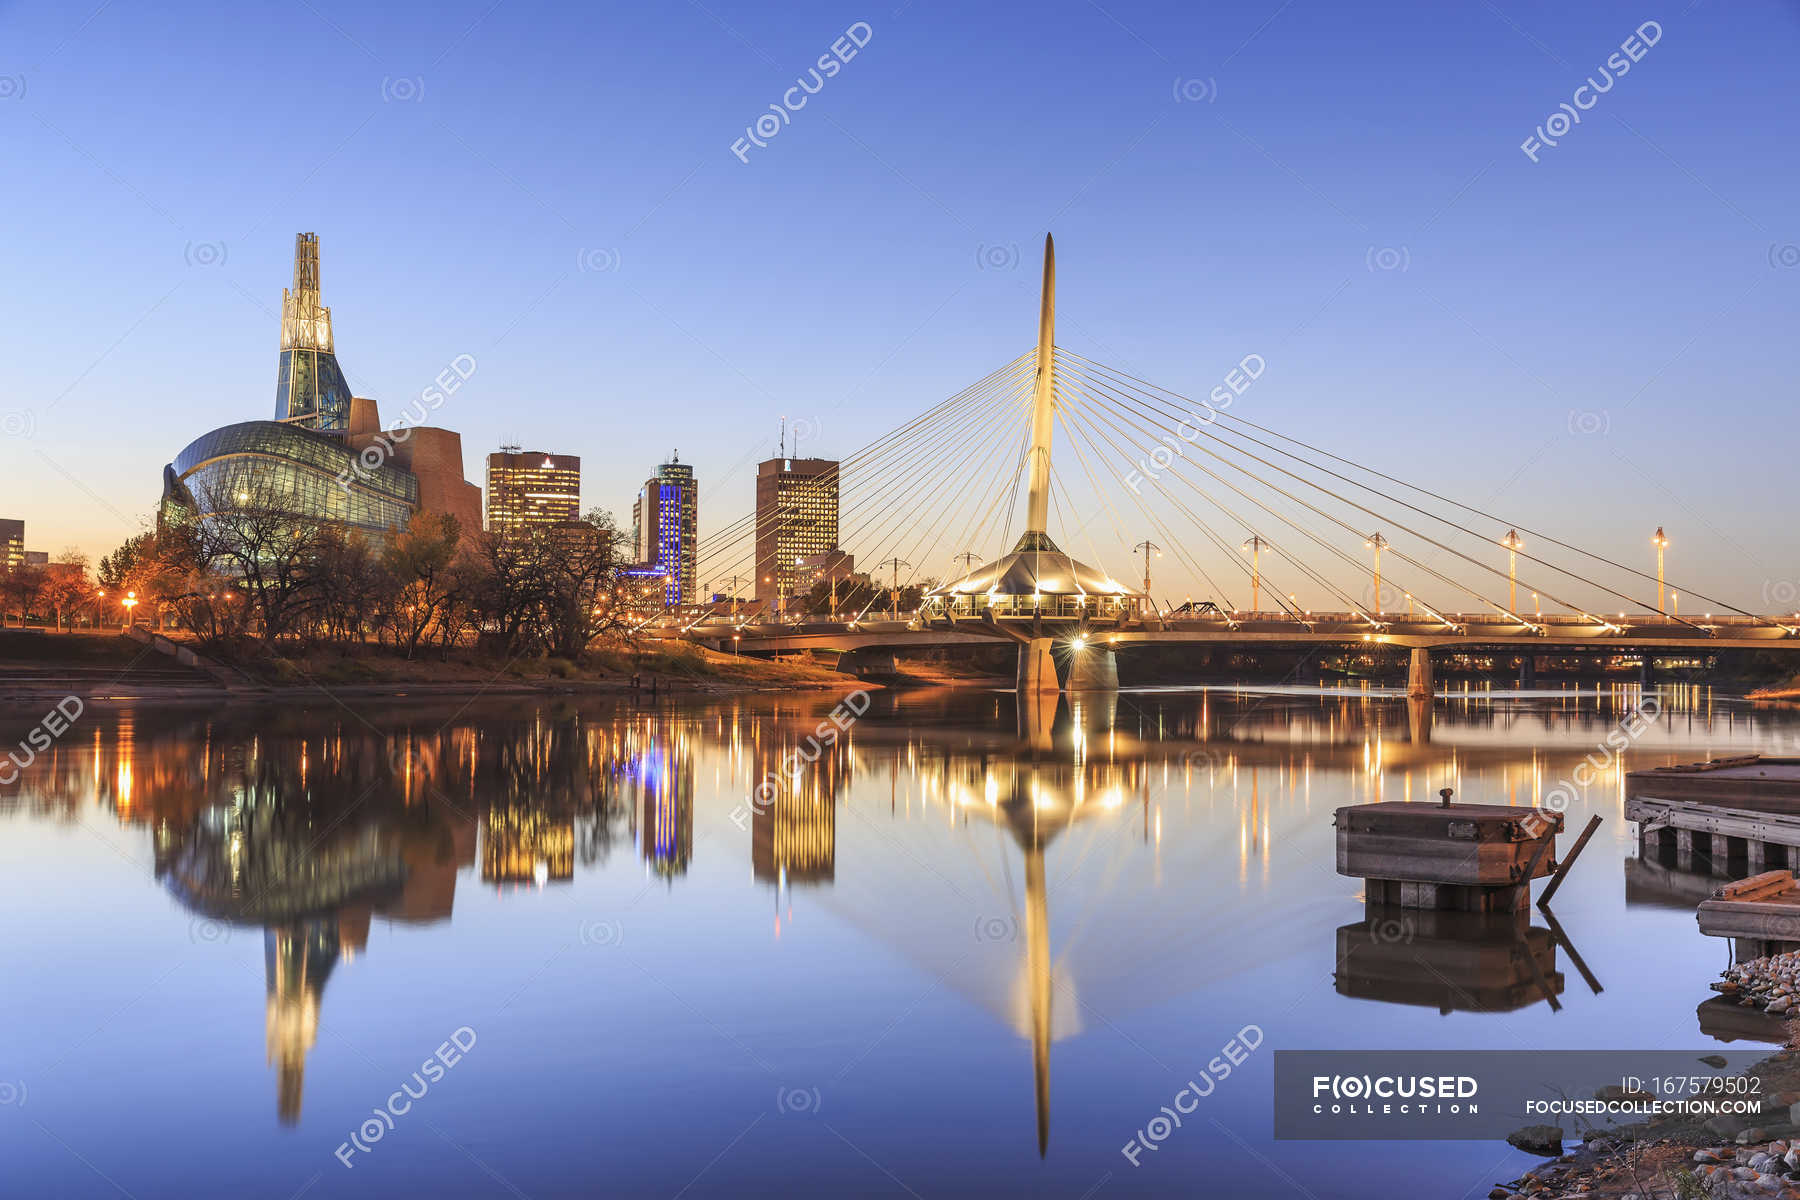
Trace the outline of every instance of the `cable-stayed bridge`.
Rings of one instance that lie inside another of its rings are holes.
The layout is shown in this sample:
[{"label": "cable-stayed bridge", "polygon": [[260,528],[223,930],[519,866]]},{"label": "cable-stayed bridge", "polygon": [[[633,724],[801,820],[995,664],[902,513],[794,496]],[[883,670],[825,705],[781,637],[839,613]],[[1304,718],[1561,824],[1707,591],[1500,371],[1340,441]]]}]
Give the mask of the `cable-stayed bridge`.
[{"label": "cable-stayed bridge", "polygon": [[[1648,672],[1651,654],[1733,649],[1800,650],[1800,614],[1761,615],[1665,579],[1660,527],[1655,574],[1257,424],[1229,411],[1230,401],[1257,372],[1248,360],[1201,403],[1056,345],[1054,245],[1047,236],[1038,342],[1031,350],[840,462],[840,546],[887,577],[886,587],[853,610],[808,616],[794,603],[742,611],[734,584],[760,570],[754,512],[700,541],[698,577],[734,581],[732,602],[661,619],[665,633],[744,652],[863,649],[1007,641],[1019,645],[1018,686],[1031,691],[1116,684],[1116,651],[1181,642],[1303,646],[1387,645],[1413,650],[1409,692],[1430,693],[1433,648],[1502,648],[1524,656],[1568,650],[1636,653]],[[1203,602],[1157,594],[1151,564],[1166,555],[1211,592]],[[1142,579],[1126,579],[1117,570],[1142,554]],[[1300,591],[1329,599],[1323,611],[1299,603]]]}]

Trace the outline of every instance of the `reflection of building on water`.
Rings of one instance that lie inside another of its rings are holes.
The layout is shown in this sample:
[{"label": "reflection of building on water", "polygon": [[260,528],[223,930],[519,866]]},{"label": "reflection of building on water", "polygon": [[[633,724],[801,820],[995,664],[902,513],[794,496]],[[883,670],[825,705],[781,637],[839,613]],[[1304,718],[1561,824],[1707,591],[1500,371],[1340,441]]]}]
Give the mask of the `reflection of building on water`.
[{"label": "reflection of building on water", "polygon": [[765,805],[757,805],[751,809],[752,866],[754,879],[782,887],[797,884],[832,883],[835,877],[836,830],[834,800],[811,794],[794,795],[784,792]]},{"label": "reflection of building on water", "polygon": [[557,817],[538,810],[509,807],[489,810],[482,819],[481,879],[487,883],[532,883],[540,886],[548,882],[569,882],[574,874],[574,822],[572,816]]},{"label": "reflection of building on water", "polygon": [[[751,825],[751,858],[754,879],[775,884],[778,890],[790,885],[831,883],[835,878],[837,795],[848,770],[843,755],[826,754],[810,767],[754,794],[750,805]],[[758,779],[777,780],[775,773],[759,772]]]},{"label": "reflection of building on water", "polygon": [[637,790],[636,802],[630,809],[642,858],[653,873],[669,881],[686,873],[693,857],[695,765],[685,735],[678,735],[673,744],[666,740],[653,739],[627,763],[625,787]]},{"label": "reflection of building on water", "polygon": [[283,1124],[297,1124],[301,1114],[307,1056],[316,1042],[323,988],[340,956],[339,931],[331,919],[310,919],[265,930],[265,970],[267,991],[266,1034],[268,1060],[277,1072],[278,1115]]},{"label": "reflection of building on water", "polygon": [[174,895],[190,910],[222,925],[265,926],[267,1059],[277,1073],[277,1110],[282,1123],[296,1124],[301,1116],[307,1058],[316,1041],[323,990],[333,968],[365,949],[373,914],[397,923],[429,923],[450,917],[457,872],[474,864],[476,843],[474,824],[456,814],[420,809],[383,822],[376,813],[361,811],[362,824],[346,821],[320,836],[313,807],[249,792],[238,803],[207,808],[182,826],[165,820],[154,827],[155,869]]}]

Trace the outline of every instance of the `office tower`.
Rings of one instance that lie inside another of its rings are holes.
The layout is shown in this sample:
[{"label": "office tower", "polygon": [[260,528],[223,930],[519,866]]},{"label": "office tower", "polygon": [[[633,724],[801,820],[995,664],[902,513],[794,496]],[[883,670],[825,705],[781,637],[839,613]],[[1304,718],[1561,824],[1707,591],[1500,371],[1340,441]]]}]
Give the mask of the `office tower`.
[{"label": "office tower", "polygon": [[756,599],[794,606],[793,596],[803,595],[813,582],[805,561],[836,549],[838,541],[839,463],[833,459],[778,457],[759,463],[756,491]]},{"label": "office tower", "polygon": [[580,515],[580,457],[521,450],[516,446],[507,446],[487,456],[486,495],[486,529],[502,541],[541,528],[578,520]]},{"label": "office tower", "polygon": [[636,532],[637,558],[642,566],[666,576],[665,600],[671,607],[699,601],[696,575],[697,485],[691,465],[680,464],[678,451],[643,485],[633,506],[633,521]]},{"label": "office tower", "polygon": [[15,519],[0,519],[0,571],[20,565],[24,562],[24,521]]}]

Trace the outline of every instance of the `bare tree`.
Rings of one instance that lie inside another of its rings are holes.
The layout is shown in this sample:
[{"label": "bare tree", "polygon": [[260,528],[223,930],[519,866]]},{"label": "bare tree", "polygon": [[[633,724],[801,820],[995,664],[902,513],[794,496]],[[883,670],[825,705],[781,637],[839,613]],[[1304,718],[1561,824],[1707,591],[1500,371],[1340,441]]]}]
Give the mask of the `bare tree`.
[{"label": "bare tree", "polygon": [[266,480],[242,478],[212,485],[199,497],[202,517],[186,527],[193,531],[196,565],[223,570],[242,581],[242,586],[261,623],[263,640],[270,644],[291,632],[319,600],[317,565],[324,526],[319,520],[295,514],[287,497]]},{"label": "bare tree", "polygon": [[621,628],[626,616],[618,601],[618,533],[610,514],[595,508],[581,520],[553,527],[540,534],[554,552],[546,556],[545,568],[549,592],[544,617],[546,643],[555,654],[578,662],[596,637]]},{"label": "bare tree", "polygon": [[455,517],[446,513],[415,513],[407,528],[395,535],[382,557],[398,591],[390,615],[409,659],[415,655],[419,642],[433,626],[445,618],[461,579],[450,570],[460,545],[460,527]]},{"label": "bare tree", "polygon": [[92,599],[95,589],[88,573],[88,558],[78,550],[71,548],[61,553],[56,560],[44,569],[38,595],[40,602],[54,613],[57,631],[65,629],[65,618],[76,611]]}]

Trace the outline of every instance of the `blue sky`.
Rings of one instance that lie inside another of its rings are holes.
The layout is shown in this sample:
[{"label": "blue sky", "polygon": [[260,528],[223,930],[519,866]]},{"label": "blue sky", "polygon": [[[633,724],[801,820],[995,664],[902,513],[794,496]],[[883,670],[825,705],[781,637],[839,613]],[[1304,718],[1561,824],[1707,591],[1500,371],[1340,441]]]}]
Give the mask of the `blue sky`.
[{"label": "blue sky", "polygon": [[[341,360],[354,388],[396,414],[458,353],[477,357],[478,376],[435,415],[463,435],[468,475],[501,440],[584,456],[584,500],[627,517],[636,486],[673,447],[700,472],[703,534],[750,507],[751,460],[772,448],[781,414],[818,431],[810,451],[844,455],[1026,350],[1035,336],[1035,256],[1046,228],[1058,237],[1061,345],[1196,396],[1248,352],[1265,356],[1269,370],[1235,412],[1648,567],[1650,530],[1669,527],[1672,570],[1752,609],[1782,603],[1800,577],[1800,540],[1789,523],[1796,296],[1792,62],[1800,41],[1800,5],[1475,3],[1143,2],[582,5],[511,0],[418,4],[0,3],[0,141],[8,163],[0,347],[0,515],[24,517],[32,548],[107,550],[153,509],[161,465],[208,427],[269,414],[294,232],[318,231]],[[1531,162],[1519,144],[1647,19],[1663,36],[1561,142]],[[738,160],[731,142],[856,21],[869,42],[767,145]]]}]

